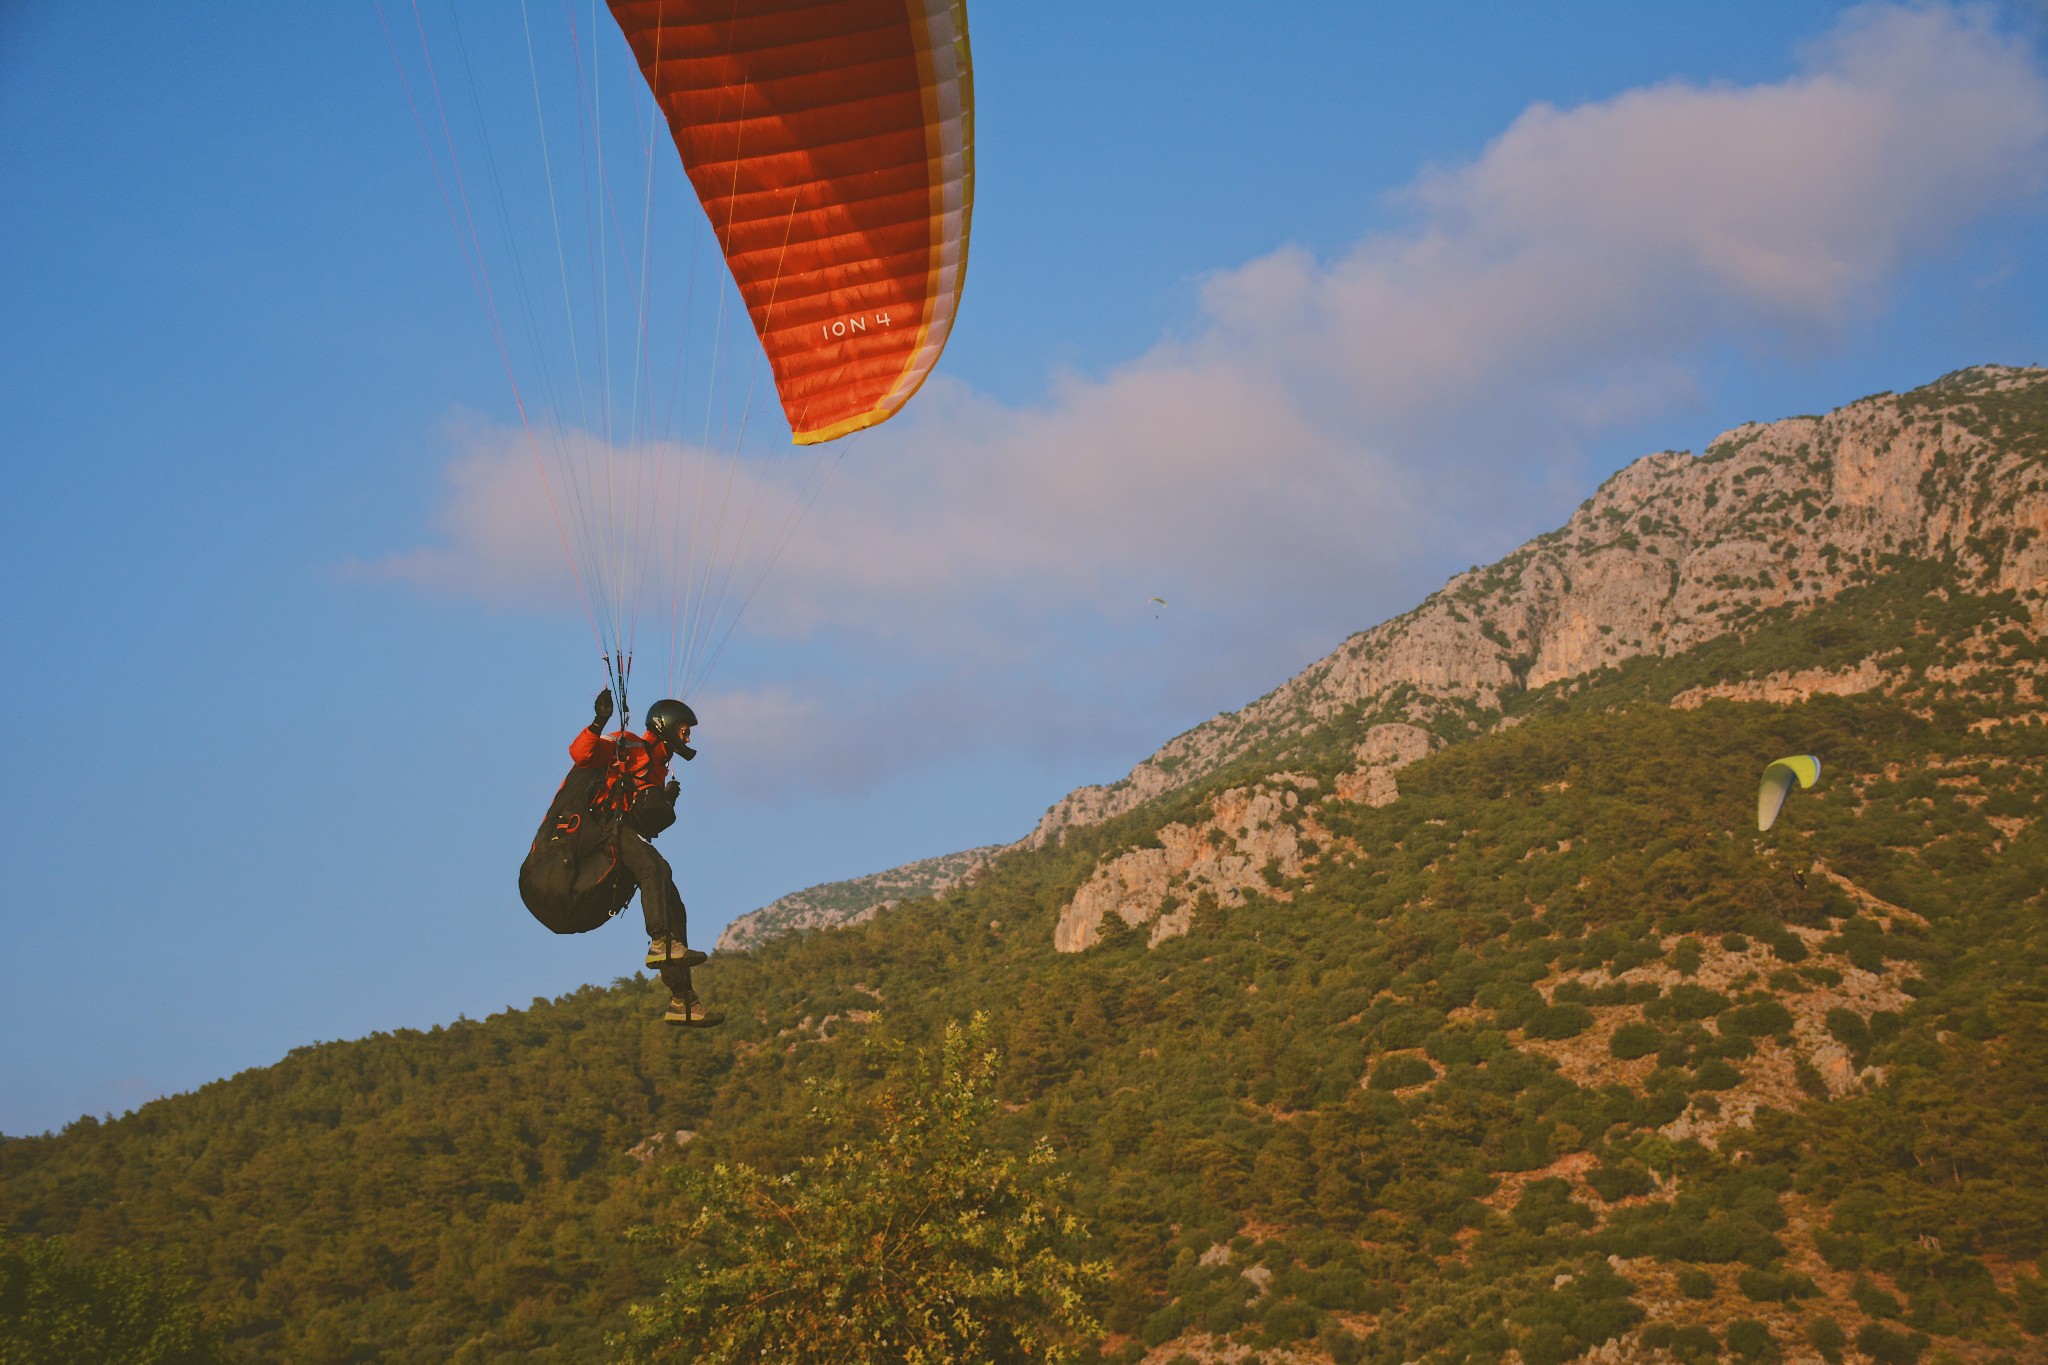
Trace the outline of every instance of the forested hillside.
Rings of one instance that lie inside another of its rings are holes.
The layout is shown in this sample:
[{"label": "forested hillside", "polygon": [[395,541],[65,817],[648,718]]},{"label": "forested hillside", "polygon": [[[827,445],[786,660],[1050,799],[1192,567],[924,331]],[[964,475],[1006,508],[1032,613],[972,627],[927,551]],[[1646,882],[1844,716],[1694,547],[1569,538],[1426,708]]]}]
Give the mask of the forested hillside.
[{"label": "forested hillside", "polygon": [[[177,1258],[233,1352],[270,1361],[588,1360],[676,1267],[630,1232],[676,1211],[666,1166],[787,1168],[821,1141],[817,1079],[870,1095],[900,1050],[984,1011],[1003,1060],[989,1145],[1019,1154],[1047,1139],[1110,1272],[1089,1354],[1109,1360],[1483,1361],[2034,1361],[2048,1358],[2048,662],[2040,582],[2007,580],[2029,537],[2007,529],[1998,544],[1877,556],[1825,596],[1794,595],[1690,643],[1463,697],[1394,685],[1259,731],[1196,777],[1010,848],[974,881],[851,926],[776,939],[704,969],[736,1017],[717,1033],[663,1030],[657,985],[633,979],[445,1029],[324,1045],[111,1122],[0,1144],[0,1221],[8,1231]],[[2040,386],[1973,395],[2014,511],[2041,492],[2048,416]],[[1767,760],[1810,751],[1825,770],[1767,835],[1755,832],[1756,780]],[[1954,484],[1981,526],[2002,485]]]}]

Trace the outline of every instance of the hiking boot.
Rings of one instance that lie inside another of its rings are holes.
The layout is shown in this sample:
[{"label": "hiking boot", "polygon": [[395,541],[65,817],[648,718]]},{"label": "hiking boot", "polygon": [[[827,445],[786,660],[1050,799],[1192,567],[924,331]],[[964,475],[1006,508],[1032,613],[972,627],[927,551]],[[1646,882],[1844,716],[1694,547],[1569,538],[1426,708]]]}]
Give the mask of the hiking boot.
[{"label": "hiking boot", "polygon": [[682,940],[658,938],[650,941],[645,961],[646,967],[658,969],[666,965],[694,966],[707,961],[707,955],[701,951],[690,949]]},{"label": "hiking boot", "polygon": [[693,994],[672,995],[664,1018],[666,1023],[683,1027],[704,1028],[713,1027],[723,1023],[725,1018],[723,1012],[707,1009],[699,999]]}]

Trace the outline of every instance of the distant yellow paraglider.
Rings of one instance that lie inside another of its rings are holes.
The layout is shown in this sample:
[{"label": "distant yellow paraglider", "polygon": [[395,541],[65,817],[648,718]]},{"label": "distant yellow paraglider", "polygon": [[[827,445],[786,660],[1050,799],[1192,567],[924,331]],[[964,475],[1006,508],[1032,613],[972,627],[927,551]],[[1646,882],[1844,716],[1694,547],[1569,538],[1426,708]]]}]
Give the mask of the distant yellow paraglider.
[{"label": "distant yellow paraglider", "polygon": [[1795,781],[1801,789],[1811,788],[1820,777],[1821,765],[1819,759],[1812,755],[1795,755],[1772,761],[1764,771],[1758,793],[1757,818],[1759,832],[1768,831],[1780,814]]}]

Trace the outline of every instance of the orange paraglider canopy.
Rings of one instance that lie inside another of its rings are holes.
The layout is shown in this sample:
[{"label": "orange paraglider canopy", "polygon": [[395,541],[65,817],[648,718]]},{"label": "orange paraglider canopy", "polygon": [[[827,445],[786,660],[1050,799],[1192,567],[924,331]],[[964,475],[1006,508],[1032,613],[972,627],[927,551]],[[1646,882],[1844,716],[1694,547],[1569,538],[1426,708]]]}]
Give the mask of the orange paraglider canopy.
[{"label": "orange paraglider canopy", "polygon": [[610,5],[661,108],[771,364],[785,413],[799,445],[829,440],[886,420],[918,389],[942,351],[955,316],[965,269],[973,190],[972,94],[964,0],[610,0]]}]

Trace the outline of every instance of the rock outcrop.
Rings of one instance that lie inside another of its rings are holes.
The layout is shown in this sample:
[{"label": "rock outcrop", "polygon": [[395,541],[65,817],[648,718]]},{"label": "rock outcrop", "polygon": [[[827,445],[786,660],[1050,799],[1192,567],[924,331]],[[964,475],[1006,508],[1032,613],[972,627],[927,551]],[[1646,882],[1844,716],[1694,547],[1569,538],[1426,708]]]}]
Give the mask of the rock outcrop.
[{"label": "rock outcrop", "polygon": [[[1883,572],[1893,556],[1950,561],[1957,580],[1984,590],[2017,590],[2039,602],[2048,584],[2048,452],[2001,439],[2001,409],[2015,402],[2048,407],[2048,370],[1988,366],[1962,371],[1910,394],[1873,396],[1827,415],[1741,426],[1717,438],[1702,457],[1670,452],[1643,457],[1610,478],[1560,529],[1533,540],[1492,566],[1463,573],[1413,611],[1359,634],[1271,694],[1180,735],[1114,785],[1078,788],[1050,809],[1024,843],[1043,846],[1071,827],[1099,823],[1209,775],[1225,764],[1358,705],[1369,711],[1399,696],[1405,720],[1425,722],[1447,707],[1492,709],[1508,694],[1555,683],[1639,656],[1677,654],[1737,628],[1763,609],[1816,603]],[[1862,685],[1861,669],[1848,679],[1812,680],[1815,691]]]},{"label": "rock outcrop", "polygon": [[860,923],[904,900],[936,896],[978,875],[1001,847],[991,846],[919,861],[860,878],[817,885],[785,896],[728,924],[716,944],[717,952],[740,951],[780,935],[831,926]]}]

